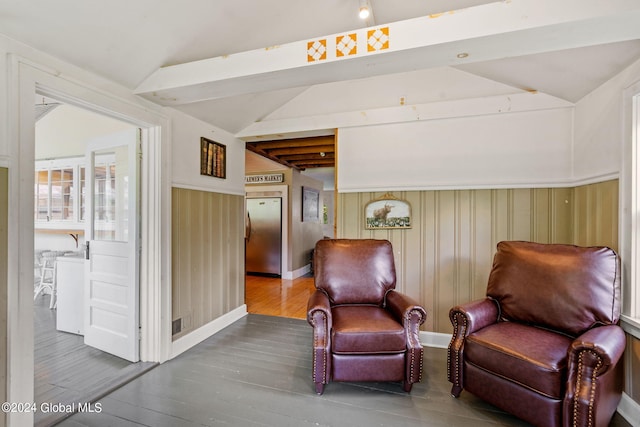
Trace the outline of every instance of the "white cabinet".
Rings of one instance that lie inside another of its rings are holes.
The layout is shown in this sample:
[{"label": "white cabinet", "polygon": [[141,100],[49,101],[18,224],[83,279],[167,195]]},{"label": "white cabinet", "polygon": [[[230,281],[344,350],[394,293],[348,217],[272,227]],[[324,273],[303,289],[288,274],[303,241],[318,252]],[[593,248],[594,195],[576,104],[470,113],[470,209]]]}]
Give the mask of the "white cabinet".
[{"label": "white cabinet", "polygon": [[85,261],[84,257],[74,256],[62,256],[57,258],[57,329],[61,331],[70,332],[76,334],[84,335],[84,265]]}]

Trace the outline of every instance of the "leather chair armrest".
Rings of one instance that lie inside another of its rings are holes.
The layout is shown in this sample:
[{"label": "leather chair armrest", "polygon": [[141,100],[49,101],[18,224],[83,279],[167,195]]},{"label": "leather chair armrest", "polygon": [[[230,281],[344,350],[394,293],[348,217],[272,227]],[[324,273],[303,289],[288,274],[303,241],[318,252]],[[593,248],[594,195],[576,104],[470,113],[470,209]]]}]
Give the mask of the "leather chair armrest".
[{"label": "leather chair armrest", "polygon": [[576,338],[573,342],[568,352],[568,367],[567,390],[565,394],[564,405],[565,421],[572,425],[584,425],[591,424],[599,415],[598,406],[612,407],[599,412],[607,414],[615,409],[619,401],[622,388],[622,363],[619,364],[626,345],[626,338],[622,328],[616,325],[608,325],[593,328]]},{"label": "leather chair armrest", "polygon": [[450,311],[449,316],[454,328],[454,335],[461,335],[463,338],[472,333],[498,321],[499,313],[497,302],[489,298],[470,302],[453,307]]},{"label": "leather chair armrest", "polygon": [[313,379],[316,389],[316,393],[322,394],[324,385],[328,383],[330,379],[331,367],[331,359],[330,355],[332,322],[330,301],[327,295],[320,290],[316,290],[311,296],[308,302],[307,319],[308,323],[313,326]]},{"label": "leather chair armrest", "polygon": [[307,320],[313,327],[317,326],[313,320],[318,313],[318,312],[323,313],[330,321],[331,315],[331,307],[329,297],[323,292],[319,290],[315,290],[311,296],[308,301],[307,314]]},{"label": "leather chair armrest", "polygon": [[419,305],[416,301],[404,294],[392,290],[387,293],[386,298],[386,307],[394,316],[399,322],[400,320],[406,329],[411,323],[417,327],[423,324],[426,319],[426,312],[423,307]]},{"label": "leather chair armrest", "polygon": [[602,375],[609,369],[617,364],[623,353],[626,345],[626,338],[622,328],[617,325],[607,325],[593,328],[576,338],[572,343],[569,354],[570,358],[569,363],[570,369],[579,363],[581,353],[586,351],[591,353],[594,357],[586,359],[583,355],[581,363],[598,363],[600,366],[596,375]]},{"label": "leather chair armrest", "polygon": [[454,307],[450,311],[449,315],[453,328],[453,332],[452,339],[448,348],[448,355],[447,364],[449,380],[453,385],[451,393],[454,397],[459,397],[464,385],[463,379],[464,343],[465,339],[469,334],[474,332],[498,321],[499,313],[497,302],[489,298],[481,300],[477,300]]},{"label": "leather chair armrest", "polygon": [[402,386],[406,392],[410,392],[413,384],[421,381],[422,374],[423,352],[423,348],[419,338],[419,332],[420,326],[426,319],[426,311],[416,301],[404,294],[391,290],[386,294],[386,309],[390,311],[396,319],[402,323],[406,334],[407,350],[405,380]]},{"label": "leather chair armrest", "polygon": [[317,289],[311,296],[308,302],[307,317],[308,323],[314,327],[314,347],[319,346],[329,348],[329,335],[332,328],[332,319],[330,302],[328,296],[323,292]]}]

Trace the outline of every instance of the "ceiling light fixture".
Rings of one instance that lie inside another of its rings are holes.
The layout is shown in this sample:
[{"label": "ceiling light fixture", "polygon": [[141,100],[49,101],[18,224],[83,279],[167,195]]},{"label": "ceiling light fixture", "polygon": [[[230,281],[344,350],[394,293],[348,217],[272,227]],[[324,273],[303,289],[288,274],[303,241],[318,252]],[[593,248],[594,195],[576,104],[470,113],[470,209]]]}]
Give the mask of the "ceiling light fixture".
[{"label": "ceiling light fixture", "polygon": [[360,19],[364,20],[368,18],[370,14],[370,11],[369,6],[367,0],[360,0],[359,15]]}]

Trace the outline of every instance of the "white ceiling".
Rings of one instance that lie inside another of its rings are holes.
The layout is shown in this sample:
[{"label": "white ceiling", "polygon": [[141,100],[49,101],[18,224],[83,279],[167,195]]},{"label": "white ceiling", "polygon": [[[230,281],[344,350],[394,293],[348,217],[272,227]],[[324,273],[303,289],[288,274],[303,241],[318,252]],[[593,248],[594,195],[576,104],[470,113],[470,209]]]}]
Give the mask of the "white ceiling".
[{"label": "white ceiling", "polygon": [[[179,2],[163,0],[115,0],[100,2],[81,0],[0,0],[0,33],[114,81],[134,90],[160,67],[227,55],[367,27],[357,16],[359,0],[333,0],[311,1],[289,0],[184,0]],[[593,30],[604,44],[523,56],[514,56],[438,69],[413,72],[348,82],[370,92],[377,90],[376,79],[394,80],[398,88],[394,93],[393,102],[397,102],[397,93],[428,102],[427,92],[441,99],[465,96],[454,88],[443,88],[439,75],[458,75],[477,86],[474,92],[501,94],[512,88],[542,92],[570,102],[576,102],[630,63],[640,58],[640,40],[610,43],[604,27]],[[335,96],[328,83],[314,87],[287,87],[277,90],[259,91],[176,106],[180,110],[235,134],[265,117],[282,115],[282,111],[305,111],[309,114],[328,113],[310,110],[302,105],[306,94],[315,90],[315,101],[321,96]],[[489,0],[371,0],[376,25],[490,3]],[[412,92],[407,82],[425,76],[429,78],[424,95]],[[322,104],[344,109],[343,103],[357,103],[357,98]],[[384,93],[377,98],[381,104],[372,107],[384,107],[387,102]]]}]

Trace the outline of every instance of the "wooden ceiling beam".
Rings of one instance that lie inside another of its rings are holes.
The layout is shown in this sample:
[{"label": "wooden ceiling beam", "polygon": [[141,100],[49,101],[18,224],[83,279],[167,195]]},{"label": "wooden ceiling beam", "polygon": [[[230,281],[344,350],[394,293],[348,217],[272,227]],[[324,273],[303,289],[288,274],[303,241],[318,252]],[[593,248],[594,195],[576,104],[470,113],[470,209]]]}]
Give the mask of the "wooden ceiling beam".
[{"label": "wooden ceiling beam", "polygon": [[280,159],[279,158],[264,151],[256,147],[252,144],[250,143],[246,143],[246,149],[269,159],[278,163],[294,169],[298,169],[300,168],[295,165]]},{"label": "wooden ceiling beam", "polygon": [[302,167],[309,167],[310,165],[314,165],[318,166],[320,165],[325,166],[334,165],[335,163],[334,159],[319,159],[315,160],[307,160],[294,162],[297,166]]},{"label": "wooden ceiling beam", "polygon": [[303,170],[307,168],[335,166],[335,135],[324,136],[305,138],[300,138],[285,140],[259,141],[248,141],[245,145],[247,149],[253,152],[278,163],[294,169]]},{"label": "wooden ceiling beam", "polygon": [[265,141],[264,142],[256,141],[250,142],[266,150],[290,147],[300,147],[317,146],[334,145],[335,139],[334,135],[329,136],[315,137],[310,138],[292,139],[287,140]]},{"label": "wooden ceiling beam", "polygon": [[[302,147],[296,147],[284,148],[269,150],[263,150],[266,152],[274,156],[286,155],[297,154],[308,154],[324,152],[334,152],[334,145],[326,145],[324,146]],[[263,149],[262,147],[259,148]]]},{"label": "wooden ceiling beam", "polygon": [[299,161],[310,160],[335,159],[334,153],[326,153],[325,156],[318,154],[305,154],[285,155],[277,156],[280,158],[287,161],[294,162]]}]

